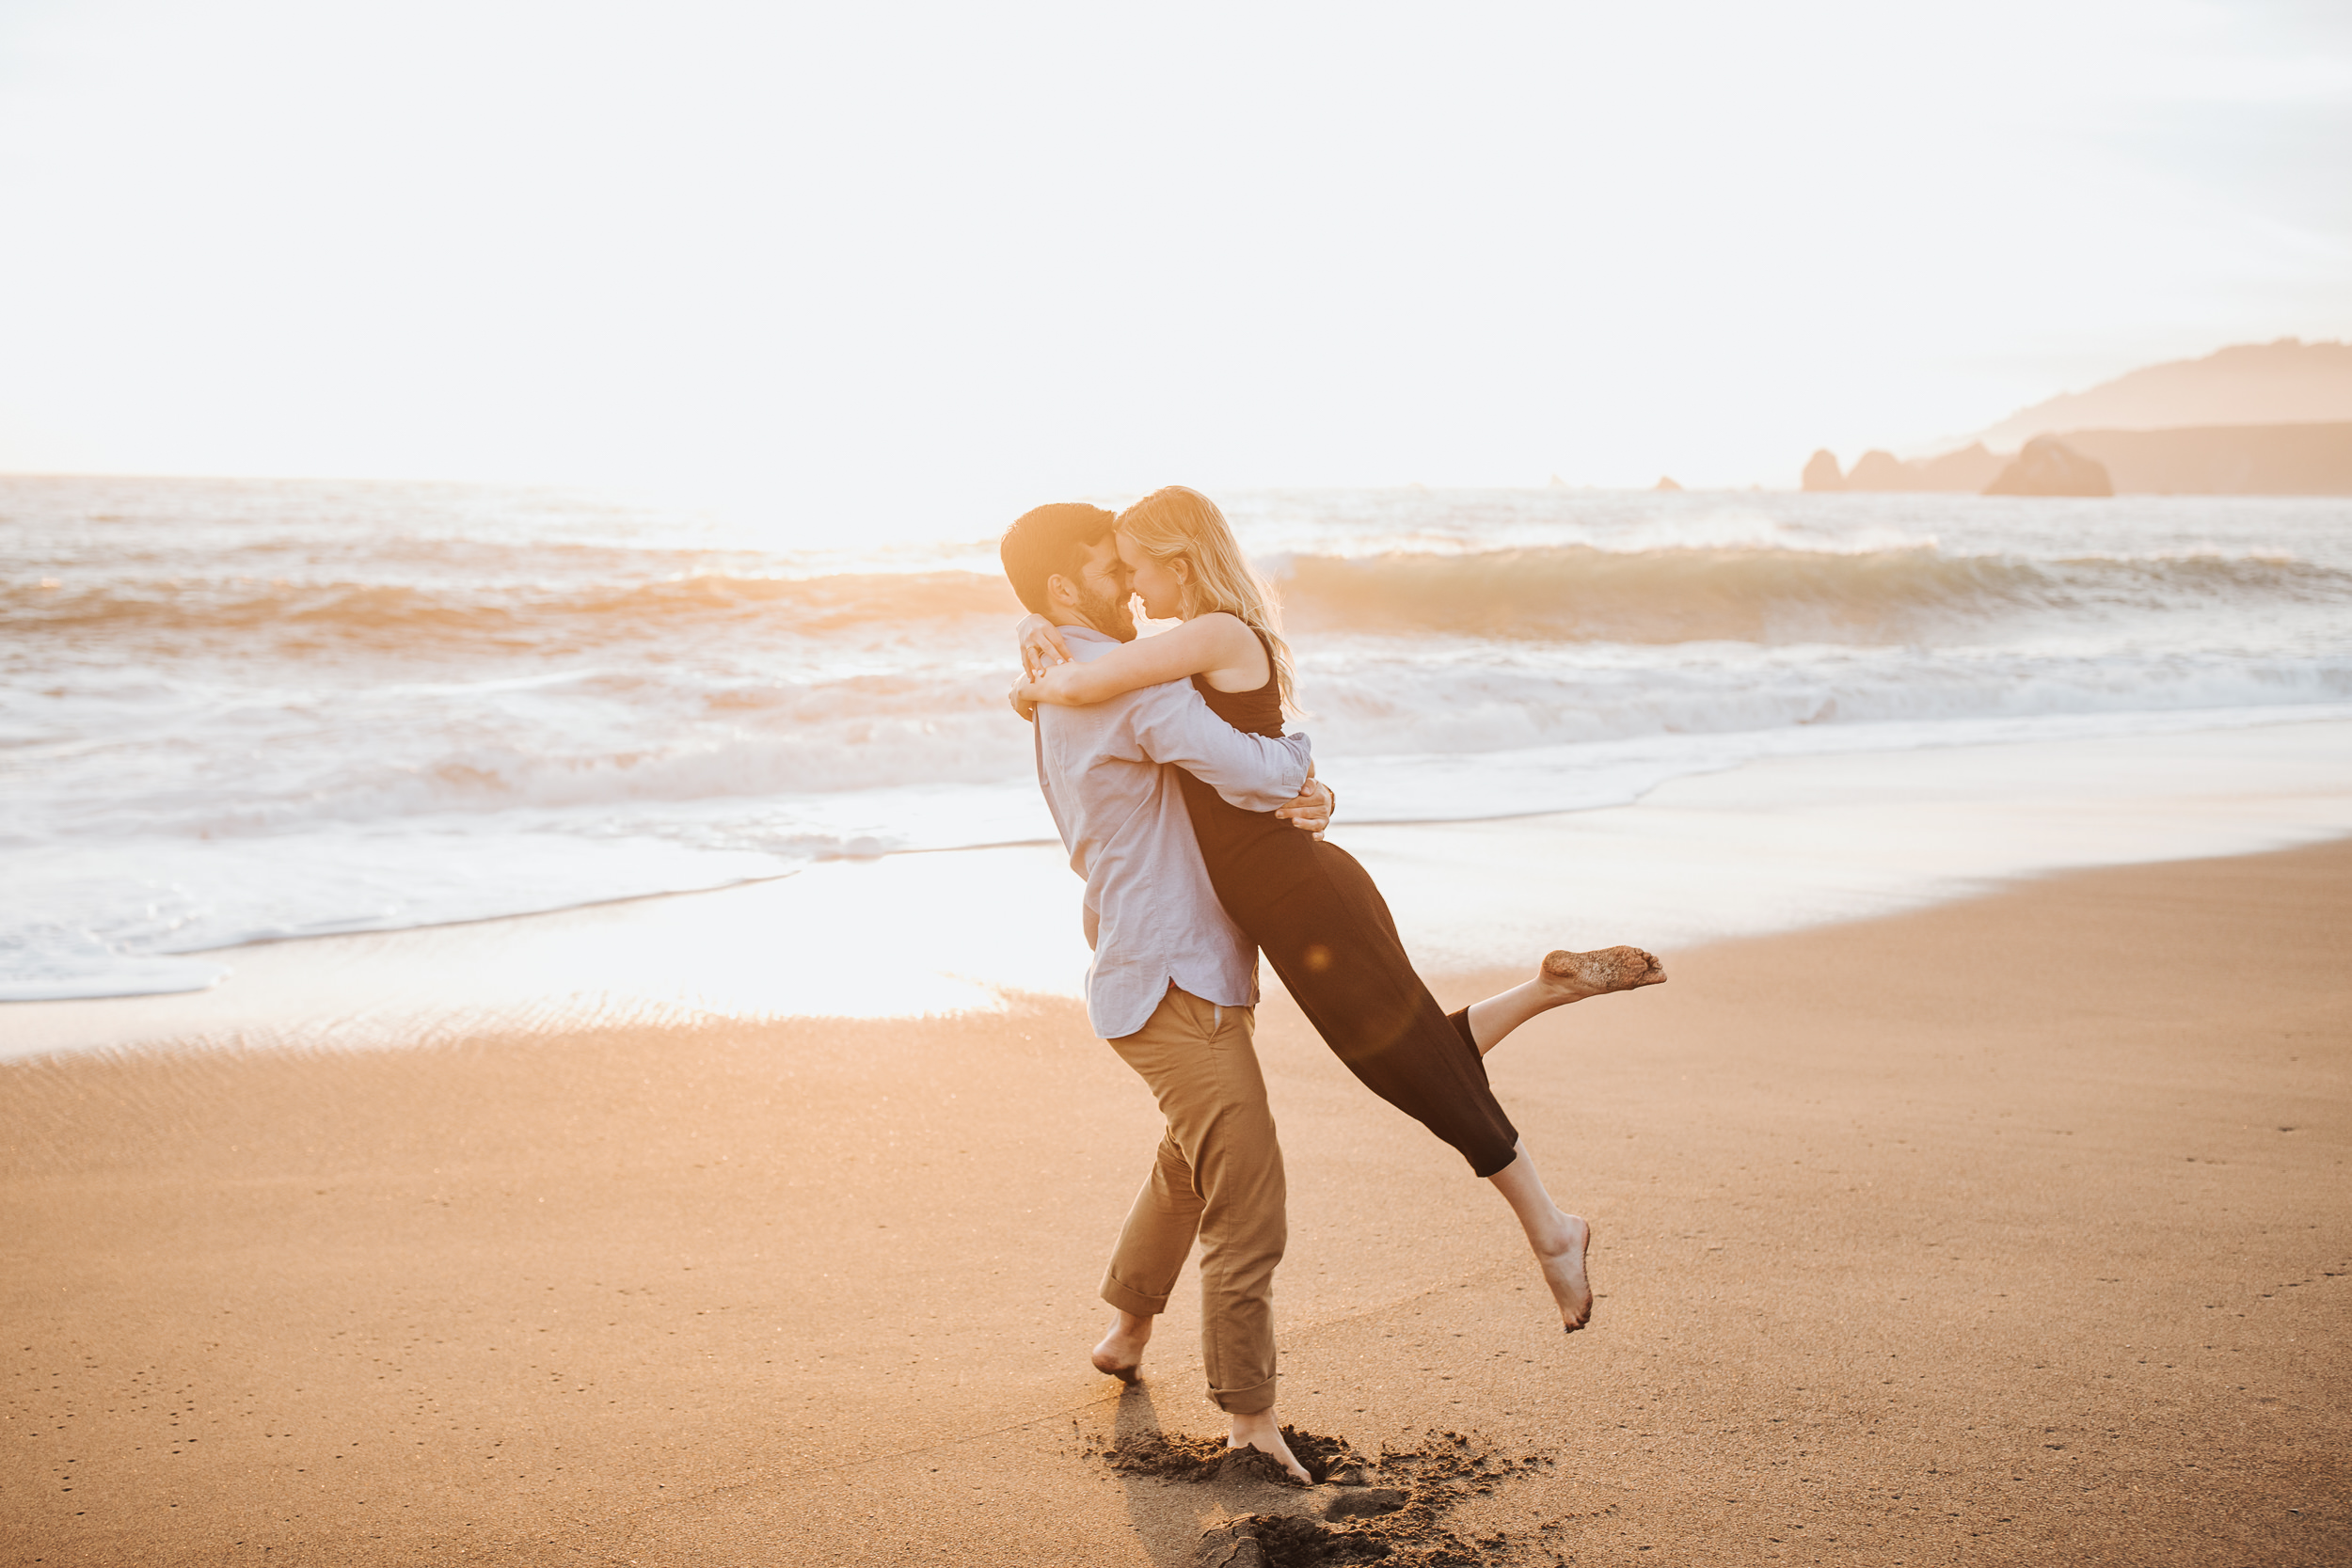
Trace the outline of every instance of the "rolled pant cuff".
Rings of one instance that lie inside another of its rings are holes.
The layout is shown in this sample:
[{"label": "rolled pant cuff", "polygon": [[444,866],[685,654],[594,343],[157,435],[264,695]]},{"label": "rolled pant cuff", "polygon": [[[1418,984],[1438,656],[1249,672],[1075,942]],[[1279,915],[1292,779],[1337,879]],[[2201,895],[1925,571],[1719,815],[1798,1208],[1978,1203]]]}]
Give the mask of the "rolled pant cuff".
[{"label": "rolled pant cuff", "polygon": [[1168,1295],[1151,1296],[1128,1287],[1112,1275],[1106,1275],[1100,1291],[1102,1300],[1120,1310],[1140,1316],[1158,1316],[1166,1311]]},{"label": "rolled pant cuff", "polygon": [[1278,1378],[1269,1378],[1263,1383],[1248,1389],[1224,1391],[1211,1390],[1210,1398],[1219,1409],[1230,1415],[1248,1415],[1263,1413],[1273,1408],[1276,1403]]}]

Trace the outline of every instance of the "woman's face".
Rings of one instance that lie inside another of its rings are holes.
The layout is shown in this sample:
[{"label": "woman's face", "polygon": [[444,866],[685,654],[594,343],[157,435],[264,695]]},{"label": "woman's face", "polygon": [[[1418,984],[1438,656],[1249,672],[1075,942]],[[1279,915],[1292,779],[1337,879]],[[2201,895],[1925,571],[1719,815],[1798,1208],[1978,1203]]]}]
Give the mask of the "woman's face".
[{"label": "woman's face", "polygon": [[1136,594],[1140,597],[1146,617],[1157,620],[1179,618],[1184,613],[1185,578],[1180,563],[1160,562],[1143,553],[1129,535],[1122,531],[1116,535],[1120,557],[1127,567]]}]

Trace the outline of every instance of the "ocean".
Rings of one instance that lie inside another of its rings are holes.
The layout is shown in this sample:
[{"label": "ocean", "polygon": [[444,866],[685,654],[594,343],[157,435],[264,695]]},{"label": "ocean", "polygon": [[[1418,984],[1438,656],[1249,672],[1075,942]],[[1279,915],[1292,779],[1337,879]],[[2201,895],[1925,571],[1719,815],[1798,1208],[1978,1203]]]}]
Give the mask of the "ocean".
[{"label": "ocean", "polygon": [[[1017,606],[994,568],[994,517],[944,518],[932,536],[843,542],[812,517],[694,515],[555,491],[397,483],[0,477],[0,1001],[202,990],[225,973],[207,950],[262,940],[438,925],[787,876],[816,862],[1051,840],[1031,771],[1028,729],[1007,707]],[[2352,500],[2133,496],[2090,501],[1939,496],[1595,492],[1550,490],[1233,492],[1217,498],[1282,599],[1318,759],[1349,823],[1464,821],[1621,804],[1671,779],[1772,757],[2233,727],[2352,715]]]}]

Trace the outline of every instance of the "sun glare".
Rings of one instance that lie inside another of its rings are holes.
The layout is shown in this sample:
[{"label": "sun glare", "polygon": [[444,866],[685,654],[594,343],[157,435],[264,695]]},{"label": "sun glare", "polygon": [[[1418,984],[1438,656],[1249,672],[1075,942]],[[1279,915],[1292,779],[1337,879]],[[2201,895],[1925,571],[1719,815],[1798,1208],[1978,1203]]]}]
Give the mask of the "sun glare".
[{"label": "sun glare", "polygon": [[2063,387],[2228,341],[2352,330],[2339,148],[2352,77],[2343,29],[2217,6],[1486,8],[1433,24],[1406,8],[1213,9],[1173,22],[1079,7],[978,11],[421,5],[372,12],[251,2],[189,8],[119,1],[14,11],[0,26],[0,185],[18,240],[0,256],[11,349],[0,372],[0,463],[20,469],[350,475],[586,483],[758,512],[788,497],[804,528],[941,526],[942,514],[1001,518],[1042,494],[1142,490],[1178,472],[1218,483],[1787,483],[1813,447],[1930,442]]}]

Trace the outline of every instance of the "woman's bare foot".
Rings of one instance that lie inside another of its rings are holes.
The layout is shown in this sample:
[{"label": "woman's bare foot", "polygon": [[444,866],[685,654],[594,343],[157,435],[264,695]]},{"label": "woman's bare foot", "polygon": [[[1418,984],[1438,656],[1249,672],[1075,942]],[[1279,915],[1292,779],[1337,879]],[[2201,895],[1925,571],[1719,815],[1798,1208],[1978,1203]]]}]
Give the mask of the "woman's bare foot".
[{"label": "woman's bare foot", "polygon": [[1484,1055],[1523,1024],[1545,1011],[1595,996],[1664,982],[1666,975],[1657,958],[1645,950],[1626,945],[1585,953],[1559,950],[1546,956],[1535,978],[1470,1005],[1466,1014],[1474,1044]]},{"label": "woman's bare foot", "polygon": [[1115,1318],[1110,1329],[1091,1353],[1091,1363],[1099,1370],[1130,1385],[1138,1381],[1141,1355],[1152,1333],[1153,1319],[1115,1308]]},{"label": "woman's bare foot", "polygon": [[1589,1323],[1595,1302],[1586,1272],[1586,1259],[1591,1238],[1591,1227],[1581,1217],[1563,1213],[1557,1233],[1533,1244],[1548,1286],[1560,1310],[1565,1331],[1573,1333]]},{"label": "woman's bare foot", "polygon": [[1662,983],[1667,977],[1657,958],[1646,951],[1629,946],[1618,946],[1591,952],[1554,951],[1545,958],[1539,971],[1539,983],[1565,1002]]},{"label": "woman's bare foot", "polygon": [[1521,1023],[1559,1006],[1613,992],[1629,992],[1640,985],[1665,985],[1665,965],[1639,947],[1604,947],[1598,952],[1552,952],[1536,968],[1536,977],[1470,1005],[1470,1037],[1483,1056],[1502,1045]]},{"label": "woman's bare foot", "polygon": [[1523,1140],[1515,1146],[1515,1159],[1488,1179],[1510,1205],[1536,1258],[1568,1332],[1579,1330],[1590,1320],[1594,1297],[1587,1278],[1586,1260],[1592,1228],[1583,1218],[1563,1212],[1546,1191]]},{"label": "woman's bare foot", "polygon": [[1293,1454],[1282,1435],[1279,1423],[1272,1410],[1247,1415],[1230,1412],[1229,1449],[1255,1448],[1275,1457],[1294,1479],[1304,1484],[1312,1484],[1312,1479]]}]

